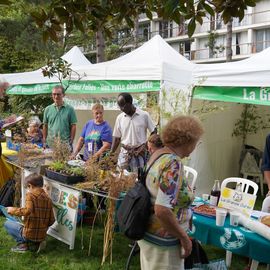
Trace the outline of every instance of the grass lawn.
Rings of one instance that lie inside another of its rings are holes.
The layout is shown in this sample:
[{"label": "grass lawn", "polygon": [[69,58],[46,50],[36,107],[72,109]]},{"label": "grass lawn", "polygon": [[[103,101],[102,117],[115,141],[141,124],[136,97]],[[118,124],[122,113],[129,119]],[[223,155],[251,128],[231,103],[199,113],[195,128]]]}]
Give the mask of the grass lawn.
[{"label": "grass lawn", "polygon": [[[92,241],[92,254],[88,256],[89,237],[90,233],[90,227],[85,225],[81,228],[78,224],[74,250],[69,250],[67,245],[49,236],[48,237],[46,250],[39,254],[28,252],[23,254],[10,252],[10,248],[16,244],[10,236],[8,236],[3,226],[5,219],[4,217],[0,217],[0,270],[58,270],[62,269],[66,270],[111,269],[120,270],[125,269],[125,266],[130,250],[128,246],[129,241],[122,235],[118,233],[115,234],[113,249],[113,262],[111,266],[108,262],[102,268],[100,265],[102,256],[103,240],[103,230],[102,225],[95,225],[94,234]],[[209,259],[218,259],[225,258],[225,251],[216,247],[208,246],[204,246]],[[231,270],[243,270],[248,263],[248,259],[237,255],[233,255]],[[139,255],[135,255],[132,259],[130,270],[139,270]],[[263,199],[259,197],[256,203],[256,209],[260,209],[262,200]],[[266,265],[259,265],[258,270],[266,269]]]}]

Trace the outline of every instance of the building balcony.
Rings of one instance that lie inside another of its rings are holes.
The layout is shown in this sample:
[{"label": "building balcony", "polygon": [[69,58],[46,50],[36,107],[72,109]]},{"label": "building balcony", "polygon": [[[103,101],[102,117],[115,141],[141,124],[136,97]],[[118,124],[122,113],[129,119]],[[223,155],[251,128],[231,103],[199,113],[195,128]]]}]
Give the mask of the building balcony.
[{"label": "building balcony", "polygon": [[[224,62],[226,59],[226,51],[225,47],[219,47],[221,48],[216,48],[212,50],[208,48],[189,51],[186,51],[181,54],[186,57],[189,60],[197,63],[212,62]],[[270,47],[270,41],[265,41],[263,42],[249,43],[245,43],[232,46],[232,55],[233,61],[240,60],[248,57],[253,54],[261,51],[266,48]]]}]

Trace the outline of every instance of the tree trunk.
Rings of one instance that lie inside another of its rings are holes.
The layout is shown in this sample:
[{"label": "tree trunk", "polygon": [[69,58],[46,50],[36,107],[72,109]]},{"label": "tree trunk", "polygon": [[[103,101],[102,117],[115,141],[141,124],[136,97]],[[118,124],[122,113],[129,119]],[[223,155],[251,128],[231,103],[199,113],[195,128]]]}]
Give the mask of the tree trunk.
[{"label": "tree trunk", "polygon": [[227,23],[227,27],[226,42],[226,62],[231,62],[232,60],[232,19]]},{"label": "tree trunk", "polygon": [[138,47],[139,41],[138,31],[139,27],[139,16],[137,15],[134,19],[134,29],[133,33],[134,41],[134,49],[136,49]]},{"label": "tree trunk", "polygon": [[104,62],[105,60],[105,42],[103,32],[101,27],[99,27],[99,29],[96,33],[96,39],[97,55],[97,63]]}]

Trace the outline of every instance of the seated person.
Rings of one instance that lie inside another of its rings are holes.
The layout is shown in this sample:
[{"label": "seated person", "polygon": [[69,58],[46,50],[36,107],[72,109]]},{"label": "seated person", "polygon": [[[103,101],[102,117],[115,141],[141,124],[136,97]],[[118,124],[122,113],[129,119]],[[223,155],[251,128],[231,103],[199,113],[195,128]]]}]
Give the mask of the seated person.
[{"label": "seated person", "polygon": [[37,118],[33,119],[32,118],[29,122],[29,127],[27,129],[28,139],[31,143],[42,144],[42,132],[40,128],[41,123],[39,119]]},{"label": "seated person", "polygon": [[10,251],[17,252],[24,252],[29,250],[29,244],[32,243],[36,244],[38,247],[38,252],[43,248],[45,248],[45,240],[48,228],[53,224],[55,220],[53,210],[53,206],[51,200],[45,192],[43,188],[43,177],[40,175],[34,173],[25,178],[27,184],[28,190],[26,197],[25,207],[20,208],[14,207],[7,207],[7,212],[12,215],[21,217],[22,215],[24,218],[24,224],[11,220],[7,220],[4,224],[4,226],[7,231],[17,242],[17,246],[13,247]]},{"label": "seated person", "polygon": [[147,144],[148,150],[151,156],[156,150],[163,148],[163,144],[159,134],[152,134],[148,139]]}]

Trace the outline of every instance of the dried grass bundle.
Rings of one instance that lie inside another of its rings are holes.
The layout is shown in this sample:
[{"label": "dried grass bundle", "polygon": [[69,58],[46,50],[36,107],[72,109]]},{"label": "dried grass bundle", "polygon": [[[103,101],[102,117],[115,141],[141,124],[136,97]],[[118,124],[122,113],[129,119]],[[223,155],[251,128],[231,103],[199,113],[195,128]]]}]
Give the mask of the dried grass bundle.
[{"label": "dried grass bundle", "polygon": [[113,175],[109,176],[108,181],[110,183],[108,195],[109,199],[108,198],[109,205],[107,211],[107,212],[104,235],[103,250],[103,254],[101,266],[105,263],[107,257],[110,256],[110,264],[112,264],[112,250],[114,233],[115,219],[116,200],[111,198],[119,198],[119,194],[124,191],[128,189],[134,185],[136,177],[136,174],[131,174],[128,176],[123,175],[123,171],[117,176]]},{"label": "dried grass bundle", "polygon": [[85,169],[86,181],[89,182],[98,181],[98,182],[102,180],[108,171],[112,172],[116,172],[117,156],[113,154],[106,156],[101,159],[98,160],[94,158],[93,157],[88,160],[85,165]]},{"label": "dried grass bundle", "polygon": [[67,142],[61,141],[60,135],[56,137],[55,137],[53,141],[53,148],[52,146],[53,154],[53,160],[56,161],[64,162],[68,161],[69,157],[71,153],[71,149],[69,144]]}]

